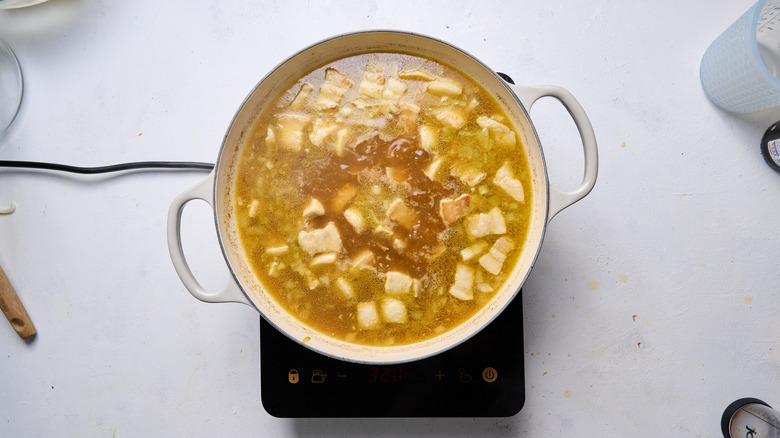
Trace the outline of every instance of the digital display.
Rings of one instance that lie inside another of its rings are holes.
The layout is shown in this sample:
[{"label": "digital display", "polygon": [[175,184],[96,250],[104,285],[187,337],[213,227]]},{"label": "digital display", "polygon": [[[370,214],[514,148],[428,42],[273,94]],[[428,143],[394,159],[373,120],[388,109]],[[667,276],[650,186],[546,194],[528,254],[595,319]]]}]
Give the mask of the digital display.
[{"label": "digital display", "polygon": [[401,382],[403,378],[403,366],[372,366],[368,368],[368,383],[380,383]]}]

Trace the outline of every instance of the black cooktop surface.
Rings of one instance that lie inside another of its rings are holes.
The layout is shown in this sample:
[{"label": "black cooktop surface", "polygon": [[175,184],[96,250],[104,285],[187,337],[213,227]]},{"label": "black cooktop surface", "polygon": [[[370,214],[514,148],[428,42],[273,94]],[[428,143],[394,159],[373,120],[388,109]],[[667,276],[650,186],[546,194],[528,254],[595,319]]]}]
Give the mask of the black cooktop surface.
[{"label": "black cooktop surface", "polygon": [[492,323],[466,342],[441,354],[409,363],[390,365],[368,365],[341,361],[322,355],[300,345],[282,334],[261,317],[261,383],[262,403],[269,414],[278,417],[292,418],[311,417],[504,417],[514,415],[520,411],[525,401],[522,299],[520,291],[511,303]]}]

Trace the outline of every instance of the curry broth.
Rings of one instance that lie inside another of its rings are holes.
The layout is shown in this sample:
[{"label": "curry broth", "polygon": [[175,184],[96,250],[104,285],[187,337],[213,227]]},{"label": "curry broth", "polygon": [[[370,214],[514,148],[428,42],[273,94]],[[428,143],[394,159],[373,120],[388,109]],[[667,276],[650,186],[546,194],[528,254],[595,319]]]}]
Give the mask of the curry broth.
[{"label": "curry broth", "polygon": [[256,120],[240,155],[235,186],[235,212],[241,243],[255,273],[268,294],[293,315],[320,332],[345,341],[367,345],[401,345],[425,340],[459,325],[484,306],[503,285],[524,246],[531,214],[531,179],[525,152],[511,122],[496,101],[479,85],[451,67],[421,57],[396,53],[368,53],[341,59],[310,72],[290,86]]}]

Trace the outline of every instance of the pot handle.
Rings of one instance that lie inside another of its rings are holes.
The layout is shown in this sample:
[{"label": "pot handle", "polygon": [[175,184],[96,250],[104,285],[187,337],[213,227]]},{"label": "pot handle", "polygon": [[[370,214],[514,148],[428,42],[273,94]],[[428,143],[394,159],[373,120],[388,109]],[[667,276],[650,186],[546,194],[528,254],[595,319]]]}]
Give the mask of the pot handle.
[{"label": "pot handle", "polygon": [[202,181],[179,195],[174,200],[169,210],[167,226],[167,236],[170,255],[175,269],[183,284],[194,297],[204,302],[215,303],[232,302],[245,304],[251,307],[251,303],[232,277],[222,290],[215,292],[209,292],[200,285],[186,261],[181,242],[181,216],[185,205],[192,200],[199,199],[206,202],[214,208],[212,199],[215,174],[213,170],[210,175]]},{"label": "pot handle", "polygon": [[540,97],[552,97],[557,99],[570,114],[579,132],[582,142],[584,153],[584,173],[583,180],[579,188],[570,192],[562,192],[551,186],[549,192],[549,206],[548,223],[559,212],[585,197],[593,188],[597,179],[598,167],[598,155],[596,138],[591,124],[582,106],[570,92],[560,87],[551,85],[526,87],[522,86],[509,85],[529,112],[531,107]]}]

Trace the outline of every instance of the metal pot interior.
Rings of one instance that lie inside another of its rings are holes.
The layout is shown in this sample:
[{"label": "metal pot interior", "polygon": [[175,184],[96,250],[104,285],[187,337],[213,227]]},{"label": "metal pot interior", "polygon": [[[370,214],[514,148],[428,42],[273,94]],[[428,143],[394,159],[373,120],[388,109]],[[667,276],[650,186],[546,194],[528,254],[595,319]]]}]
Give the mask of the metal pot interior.
[{"label": "metal pot interior", "polygon": [[[273,325],[297,342],[332,357],[363,363],[398,363],[422,358],[441,352],[466,340],[495,318],[516,294],[530,271],[540,248],[547,220],[548,185],[542,152],[535,132],[525,109],[505,83],[492,71],[470,55],[443,42],[414,34],[388,31],[375,31],[338,36],[305,49],[280,64],[259,83],[246,99],[238,111],[225,137],[217,162],[214,192],[215,220],[222,249],[230,269],[239,285],[261,314]],[[512,120],[522,140],[532,174],[533,187],[532,200],[532,223],[520,258],[504,288],[497,292],[492,301],[464,324],[435,338],[415,344],[387,347],[374,347],[350,344],[320,334],[288,314],[270,297],[263,292],[263,288],[249,266],[242,250],[233,216],[233,201],[234,179],[241,149],[255,119],[268,103],[300,76],[322,65],[344,57],[372,51],[388,51],[401,52],[427,57],[453,66],[477,81],[497,99]]]}]

